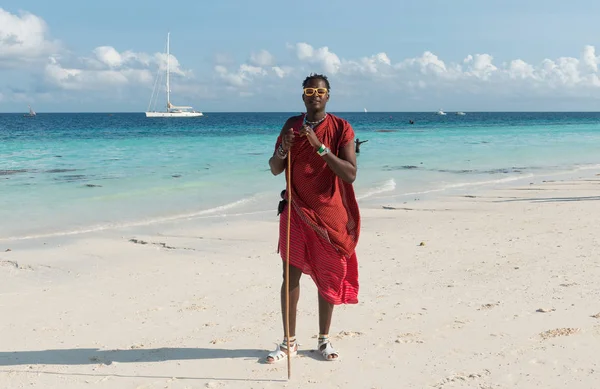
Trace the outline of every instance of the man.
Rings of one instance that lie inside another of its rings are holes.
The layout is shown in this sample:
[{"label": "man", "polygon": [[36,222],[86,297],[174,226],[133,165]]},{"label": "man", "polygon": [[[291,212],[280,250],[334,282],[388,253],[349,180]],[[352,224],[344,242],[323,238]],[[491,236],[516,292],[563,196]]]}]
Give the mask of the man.
[{"label": "man", "polygon": [[362,141],[361,141],[357,138],[355,142],[356,146],[355,148],[355,152],[356,154],[360,153],[360,145],[364,143],[368,142],[368,140]]},{"label": "man", "polygon": [[[310,275],[318,288],[319,325],[318,350],[326,361],[335,361],[339,356],[328,339],[334,305],[345,304],[356,304],[358,300],[358,266],[355,252],[360,230],[360,215],[352,184],[356,177],[357,171],[353,129],[347,121],[326,112],[326,105],[330,97],[330,85],[326,75],[312,74],[304,80],[302,97],[307,113],[289,118],[283,127],[275,145],[275,151],[269,162],[272,174],[277,175],[287,170],[287,159],[291,157],[291,182],[287,182],[286,190],[292,191],[292,202],[280,210],[279,250],[284,266],[284,277],[287,257],[287,228],[288,212],[291,212],[290,232],[289,315],[290,355],[296,355],[298,346],[295,338],[297,306],[300,292],[299,281],[303,273]],[[284,335],[284,340],[267,358],[267,363],[274,363],[287,358],[285,277],[281,289],[281,301]]]}]

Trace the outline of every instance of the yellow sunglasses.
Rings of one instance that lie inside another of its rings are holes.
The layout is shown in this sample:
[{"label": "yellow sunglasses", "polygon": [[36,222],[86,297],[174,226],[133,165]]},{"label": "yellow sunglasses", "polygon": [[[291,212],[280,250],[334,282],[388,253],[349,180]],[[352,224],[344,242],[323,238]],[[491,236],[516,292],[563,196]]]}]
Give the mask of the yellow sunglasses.
[{"label": "yellow sunglasses", "polygon": [[312,96],[316,93],[317,95],[321,97],[325,96],[328,92],[327,88],[304,88],[303,90],[305,95],[308,96]]}]

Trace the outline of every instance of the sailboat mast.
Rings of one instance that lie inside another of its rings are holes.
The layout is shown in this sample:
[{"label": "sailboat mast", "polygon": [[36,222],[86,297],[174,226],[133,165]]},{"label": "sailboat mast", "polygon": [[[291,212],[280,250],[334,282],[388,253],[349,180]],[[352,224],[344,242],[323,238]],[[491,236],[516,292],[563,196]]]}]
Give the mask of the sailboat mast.
[{"label": "sailboat mast", "polygon": [[170,32],[168,33],[167,46],[167,60],[166,79],[167,99],[167,111],[169,111],[170,107]]}]

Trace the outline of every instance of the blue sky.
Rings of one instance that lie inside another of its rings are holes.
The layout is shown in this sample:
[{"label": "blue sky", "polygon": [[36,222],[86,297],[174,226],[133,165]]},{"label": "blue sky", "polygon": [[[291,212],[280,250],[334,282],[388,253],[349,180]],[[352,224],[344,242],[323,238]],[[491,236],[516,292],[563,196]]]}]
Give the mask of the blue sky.
[{"label": "blue sky", "polygon": [[354,111],[366,108],[372,111],[500,111],[597,110],[600,105],[600,59],[596,54],[600,29],[595,19],[600,10],[600,2],[587,0],[565,2],[555,0],[451,1],[402,1],[306,0],[301,2],[261,1],[166,1],[106,0],[99,2],[60,0],[9,0],[0,5],[0,112],[21,112],[31,103],[37,111],[111,111],[142,112],[147,109],[158,66],[164,66],[164,48],[167,30],[171,32],[171,45],[175,72],[172,79],[172,102],[205,111],[301,111],[301,82],[310,71],[328,74],[333,87],[329,110]]}]

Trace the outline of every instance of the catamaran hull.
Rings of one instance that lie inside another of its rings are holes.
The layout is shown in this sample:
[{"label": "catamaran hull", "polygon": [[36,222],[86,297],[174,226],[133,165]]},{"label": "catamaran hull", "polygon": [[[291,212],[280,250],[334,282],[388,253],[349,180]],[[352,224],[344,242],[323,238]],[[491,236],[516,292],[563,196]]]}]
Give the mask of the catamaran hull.
[{"label": "catamaran hull", "polygon": [[204,115],[200,112],[146,112],[146,117],[151,118],[180,118],[199,117]]}]

